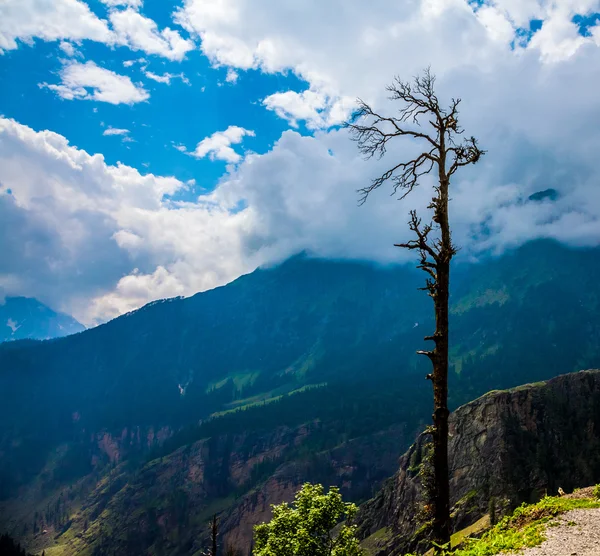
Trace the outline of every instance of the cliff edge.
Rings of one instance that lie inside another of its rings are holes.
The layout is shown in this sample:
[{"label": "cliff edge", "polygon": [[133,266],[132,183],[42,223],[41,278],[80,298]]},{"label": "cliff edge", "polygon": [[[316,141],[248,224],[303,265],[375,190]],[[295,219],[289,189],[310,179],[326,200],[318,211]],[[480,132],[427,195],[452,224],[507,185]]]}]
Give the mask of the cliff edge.
[{"label": "cliff edge", "polygon": [[[499,517],[523,502],[534,502],[546,493],[555,493],[560,486],[567,491],[579,486],[600,483],[600,370],[588,370],[560,376],[543,383],[530,384],[504,391],[493,391],[459,408],[451,415],[449,444],[451,503],[453,507],[453,529],[458,530],[475,522],[491,510]],[[386,482],[374,498],[362,505],[358,517],[359,533],[373,556],[394,556],[427,547],[427,530],[420,516],[423,500],[420,472],[427,447],[427,437],[421,435],[401,459],[398,472]]]}]

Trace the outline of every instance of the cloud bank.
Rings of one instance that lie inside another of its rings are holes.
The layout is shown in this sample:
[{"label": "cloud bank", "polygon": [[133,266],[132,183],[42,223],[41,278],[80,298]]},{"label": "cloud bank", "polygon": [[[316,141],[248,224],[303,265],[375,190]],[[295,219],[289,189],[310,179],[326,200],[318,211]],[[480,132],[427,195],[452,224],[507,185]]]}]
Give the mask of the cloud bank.
[{"label": "cloud bank", "polygon": [[[293,72],[307,81],[306,92],[276,90],[258,102],[293,126],[267,152],[243,154],[234,146],[253,133],[236,125],[201,140],[191,155],[232,163],[213,193],[183,203],[171,199],[190,186],[174,177],[153,176],[124,165],[108,166],[101,155],[85,153],[54,132],[34,130],[8,119],[0,120],[0,209],[1,243],[0,280],[7,294],[35,295],[91,325],[160,297],[189,294],[222,284],[258,266],[306,249],[320,256],[358,258],[390,263],[409,256],[391,245],[407,238],[406,220],[409,208],[424,209],[431,195],[427,178],[408,200],[397,202],[383,188],[359,208],[356,191],[388,165],[418,147],[410,142],[397,142],[382,161],[363,161],[344,130],[334,128],[351,109],[351,100],[359,96],[385,112],[397,109],[387,101],[384,87],[396,75],[409,78],[430,63],[437,77],[440,98],[463,97],[461,123],[489,152],[479,165],[454,176],[451,215],[456,240],[466,257],[476,257],[483,251],[501,251],[534,238],[549,237],[574,245],[600,244],[600,191],[596,160],[600,145],[600,98],[600,32],[593,14],[600,6],[596,0],[565,0],[559,4],[538,0],[500,0],[473,6],[462,0],[380,1],[366,9],[360,0],[288,2],[263,0],[186,0],[173,17],[195,39],[212,63],[232,71]],[[144,100],[145,90],[92,63],[68,62],[59,84],[47,85],[61,96],[130,103]],[[83,32],[50,26],[54,11],[7,28],[0,23],[0,49],[9,50],[18,39],[79,40]],[[129,32],[119,31],[131,47],[178,59],[189,47],[149,26],[155,47]],[[81,12],[87,35],[114,41],[119,28]],[[556,199],[530,200],[533,192],[556,189]],[[117,79],[120,93],[109,93],[105,83]]]}]

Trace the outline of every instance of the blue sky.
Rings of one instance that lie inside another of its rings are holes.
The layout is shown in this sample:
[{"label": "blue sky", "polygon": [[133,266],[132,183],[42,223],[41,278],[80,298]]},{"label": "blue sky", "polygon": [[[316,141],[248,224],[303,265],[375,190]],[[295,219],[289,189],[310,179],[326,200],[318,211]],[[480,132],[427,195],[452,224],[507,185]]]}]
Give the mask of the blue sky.
[{"label": "blue sky", "polygon": [[[199,141],[215,132],[236,125],[255,132],[255,136],[245,138],[242,149],[265,153],[288,127],[287,122],[262,106],[262,100],[270,94],[286,90],[303,91],[309,85],[291,72],[268,74],[255,70],[239,71],[236,83],[227,82],[228,67],[214,67],[199,50],[190,51],[182,61],[174,61],[121,46],[113,47],[90,41],[74,46],[80,54],[75,60],[93,60],[97,65],[120,74],[126,74],[135,82],[141,82],[150,95],[149,100],[131,105],[102,103],[86,101],[74,102],[62,99],[51,91],[39,87],[39,83],[57,81],[59,72],[68,58],[56,42],[44,42],[38,39],[33,46],[24,45],[0,57],[0,80],[11,85],[0,89],[0,113],[38,130],[49,129],[67,137],[71,143],[91,153],[102,153],[108,164],[122,163],[160,175],[174,175],[184,181],[195,179],[198,193],[213,189],[225,169],[227,162],[193,158],[175,149],[173,145],[184,145],[191,151]],[[147,0],[140,12],[155,21],[161,29],[172,24],[173,4],[157,0]],[[144,70],[162,76],[166,73],[177,75],[184,74],[188,83],[175,76],[168,85],[145,78]],[[97,1],[88,3],[100,19],[107,16],[107,6]],[[119,135],[102,135],[108,127],[129,130],[126,141]],[[126,69],[122,64],[129,61],[136,61]]]},{"label": "blue sky", "polygon": [[[32,296],[91,325],[163,297],[186,295],[221,285],[263,264],[271,264],[303,250],[322,257],[365,259],[389,264],[408,260],[392,245],[406,238],[406,217],[412,206],[425,212],[432,182],[425,178],[409,200],[398,202],[383,191],[358,208],[356,191],[391,162],[418,147],[410,142],[396,142],[382,161],[364,161],[346,132],[339,128],[359,96],[385,112],[398,109],[387,101],[385,87],[395,75],[408,79],[430,64],[438,79],[439,98],[463,97],[461,124],[489,151],[482,163],[453,178],[452,224],[463,257],[475,259],[483,252],[501,252],[535,238],[551,237],[573,246],[600,243],[600,191],[595,163],[600,145],[600,0],[413,0],[378,0],[365,12],[363,0],[57,0],[4,0],[0,5],[0,250],[0,294]],[[532,202],[531,194],[552,187],[560,193],[555,198]]]}]

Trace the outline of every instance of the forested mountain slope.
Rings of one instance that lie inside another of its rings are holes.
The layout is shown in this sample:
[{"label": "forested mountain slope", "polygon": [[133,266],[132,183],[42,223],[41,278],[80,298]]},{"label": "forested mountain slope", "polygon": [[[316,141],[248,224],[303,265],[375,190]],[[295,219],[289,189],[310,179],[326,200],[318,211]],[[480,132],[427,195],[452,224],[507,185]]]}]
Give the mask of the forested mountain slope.
[{"label": "forested mountain slope", "polygon": [[[409,266],[379,267],[360,263],[314,260],[300,255],[275,268],[259,270],[228,285],[190,298],[159,301],[94,329],[66,338],[41,342],[10,342],[0,346],[0,499],[0,524],[31,547],[44,547],[50,537],[39,536],[42,525],[74,554],[89,549],[106,554],[136,545],[142,550],[193,553],[198,549],[209,512],[222,510],[232,542],[245,547],[253,524],[272,503],[286,498],[303,479],[340,484],[346,496],[359,501],[370,497],[381,480],[396,471],[396,461],[430,417],[430,391],[424,377],[428,364],[415,354],[432,328],[430,299],[418,289],[424,277]],[[540,241],[475,265],[458,261],[453,277],[451,319],[452,350],[451,402],[455,408],[488,390],[552,377],[569,371],[600,366],[600,249],[571,250],[552,242]],[[373,445],[384,456],[373,462]],[[127,538],[137,531],[144,537]]]}]

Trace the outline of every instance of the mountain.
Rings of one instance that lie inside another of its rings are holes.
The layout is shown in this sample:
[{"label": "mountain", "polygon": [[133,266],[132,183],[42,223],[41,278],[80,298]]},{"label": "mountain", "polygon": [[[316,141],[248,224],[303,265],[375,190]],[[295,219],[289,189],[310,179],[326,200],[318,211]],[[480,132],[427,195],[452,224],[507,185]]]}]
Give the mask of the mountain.
[{"label": "mountain", "polygon": [[0,305],[0,342],[24,339],[36,339],[40,340],[70,335],[85,330],[85,327],[72,317],[63,313],[57,313],[35,299],[23,297],[6,297]]},{"label": "mountain", "polygon": [[[430,417],[431,404],[426,362],[415,354],[432,328],[430,299],[418,290],[424,277],[410,266],[379,266],[350,262],[317,260],[299,255],[274,268],[258,270],[220,288],[194,296],[157,302],[81,334],[43,342],[23,341],[0,344],[0,527],[35,551],[56,542],[68,553],[195,553],[202,545],[209,514],[220,512],[225,542],[247,549],[253,524],[268,514],[269,504],[286,499],[305,479],[339,485],[345,497],[359,502],[372,497],[382,480],[396,472],[398,459]],[[571,250],[549,241],[540,241],[474,265],[458,261],[453,273],[451,309],[451,403],[454,408],[494,388],[505,388],[600,364],[600,316],[600,249]]]},{"label": "mountain", "polygon": [[[506,391],[495,391],[459,408],[451,415],[449,447],[453,529],[458,530],[473,524],[493,508],[498,518],[525,502],[529,503],[539,500],[546,492],[556,495],[559,486],[569,493],[575,488],[600,482],[600,370],[593,370],[564,375],[542,383],[526,385]],[[427,545],[424,523],[422,519],[423,489],[420,478],[429,442],[422,435],[401,459],[399,470],[372,499],[362,506],[358,515],[359,533],[372,556],[396,556]]]}]

